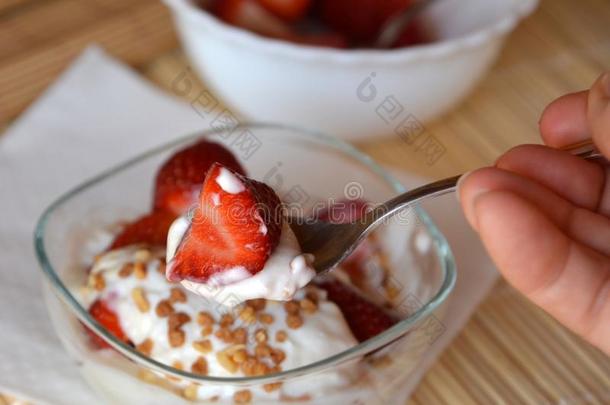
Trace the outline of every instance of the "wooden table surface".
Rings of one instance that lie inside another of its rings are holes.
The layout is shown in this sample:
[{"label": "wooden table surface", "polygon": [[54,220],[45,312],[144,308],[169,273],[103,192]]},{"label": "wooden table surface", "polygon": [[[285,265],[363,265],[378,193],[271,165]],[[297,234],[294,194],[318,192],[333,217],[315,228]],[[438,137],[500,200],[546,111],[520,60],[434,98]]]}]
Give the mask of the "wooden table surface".
[{"label": "wooden table surface", "polygon": [[[588,87],[601,71],[610,69],[610,2],[606,0],[542,0],[539,10],[520,26],[510,39],[499,61],[473,94],[457,109],[436,122],[427,124],[426,128],[446,149],[445,155],[431,166],[419,152],[400,146],[401,140],[389,137],[386,141],[362,142],[358,146],[383,164],[404,169],[433,178],[440,178],[490,163],[503,151],[517,144],[539,142],[537,131],[538,116],[545,105],[559,95]],[[540,310],[530,304],[503,282],[499,282],[463,330],[428,373],[410,400],[412,404],[472,403],[491,404],[610,404],[610,359],[566,330]],[[0,133],[42,92],[86,45],[95,42],[102,45],[111,54],[131,65],[160,87],[169,89],[171,80],[188,64],[181,52],[167,11],[158,1],[144,0],[0,0]],[[0,395],[0,405],[7,400]]]}]

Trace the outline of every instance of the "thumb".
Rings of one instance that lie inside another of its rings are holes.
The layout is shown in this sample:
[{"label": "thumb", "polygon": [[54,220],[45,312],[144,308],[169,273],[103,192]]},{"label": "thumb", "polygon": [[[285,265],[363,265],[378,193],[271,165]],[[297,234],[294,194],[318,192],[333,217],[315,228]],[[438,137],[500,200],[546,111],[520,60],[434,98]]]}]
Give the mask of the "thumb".
[{"label": "thumb", "polygon": [[610,71],[599,77],[592,86],[588,98],[587,117],[593,140],[596,145],[606,158],[610,158]]}]

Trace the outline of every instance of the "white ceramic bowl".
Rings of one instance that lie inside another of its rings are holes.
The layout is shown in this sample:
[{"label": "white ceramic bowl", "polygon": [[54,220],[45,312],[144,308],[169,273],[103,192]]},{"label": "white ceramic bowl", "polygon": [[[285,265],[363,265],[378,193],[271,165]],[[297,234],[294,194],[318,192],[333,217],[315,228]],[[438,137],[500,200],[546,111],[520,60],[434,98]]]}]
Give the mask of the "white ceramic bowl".
[{"label": "white ceramic bowl", "polygon": [[432,29],[435,42],[419,46],[390,50],[344,50],[305,46],[267,38],[226,24],[196,7],[188,0],[164,0],[171,10],[185,49],[196,71],[204,78],[207,85],[236,113],[249,120],[280,122],[318,129],[346,139],[357,139],[395,133],[409,135],[419,123],[429,121],[449,110],[469,93],[495,60],[506,37],[522,19],[535,9],[539,0],[438,0],[422,16],[424,26]]}]

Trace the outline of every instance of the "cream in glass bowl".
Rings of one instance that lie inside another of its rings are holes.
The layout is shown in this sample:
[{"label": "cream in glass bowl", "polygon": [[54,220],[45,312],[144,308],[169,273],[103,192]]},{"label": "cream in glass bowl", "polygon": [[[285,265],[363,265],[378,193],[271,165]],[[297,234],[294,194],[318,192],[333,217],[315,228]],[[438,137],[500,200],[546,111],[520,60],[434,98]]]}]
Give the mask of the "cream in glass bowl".
[{"label": "cream in glass bowl", "polygon": [[[241,159],[251,177],[268,183],[284,201],[290,200],[306,211],[328,199],[358,198],[373,203],[384,201],[405,189],[366,155],[337,139],[306,130],[272,124],[247,124],[237,127],[188,136],[137,157],[91,179],[53,202],[40,219],[35,236],[36,252],[46,279],[45,294],[50,314],[58,335],[90,385],[109,403],[179,404],[183,403],[328,404],[404,404],[408,382],[426,350],[443,332],[443,308],[456,280],[455,262],[446,241],[428,216],[419,209],[407,210],[381,226],[373,235],[374,254],[361,253],[360,264],[370,272],[371,283],[353,285],[361,296],[390,312],[397,321],[382,333],[360,340],[340,302],[332,299],[332,290],[321,291],[314,283],[297,292],[292,302],[256,301],[232,314],[226,308],[168,282],[163,273],[165,250],[134,245],[106,251],[120,221],[133,219],[149,208],[153,175],[163,161],[175,151],[203,137],[223,145]],[[112,286],[122,328],[130,339],[120,339],[91,315],[91,301]],[[233,140],[246,133],[261,141],[255,153],[245,156]],[[172,322],[181,326],[183,333],[173,336],[168,327]],[[263,366],[258,357],[275,361],[280,367]],[[163,298],[174,308],[174,316],[164,310]],[[343,269],[334,272],[349,280],[349,273]],[[289,317],[295,311],[300,313],[300,323]],[[145,304],[137,291],[147,293]],[[106,274],[102,284],[95,275]]]}]

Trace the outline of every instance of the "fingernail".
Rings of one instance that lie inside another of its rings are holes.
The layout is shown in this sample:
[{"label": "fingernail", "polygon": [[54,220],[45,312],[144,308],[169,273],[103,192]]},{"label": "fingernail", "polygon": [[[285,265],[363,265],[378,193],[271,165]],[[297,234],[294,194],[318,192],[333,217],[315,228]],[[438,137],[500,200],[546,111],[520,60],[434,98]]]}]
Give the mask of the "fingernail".
[{"label": "fingernail", "polygon": [[457,187],[456,192],[458,201],[462,206],[464,214],[467,220],[470,224],[473,229],[478,230],[477,217],[475,211],[476,202],[479,197],[484,194],[491,190],[482,187],[478,188],[473,186],[469,191],[468,197],[465,201],[461,201],[461,196],[460,198],[462,184],[463,185],[467,177],[471,175],[474,172],[472,171],[466,173],[461,176],[457,183]]},{"label": "fingernail", "polygon": [[610,98],[610,72],[606,72],[603,76],[601,80],[602,87],[606,97],[609,98]]},{"label": "fingernail", "polygon": [[464,182],[467,176],[471,174],[472,172],[473,171],[469,171],[465,173],[461,175],[461,176],[458,180],[456,186],[456,197],[459,203],[460,201],[460,188],[461,186]]}]

